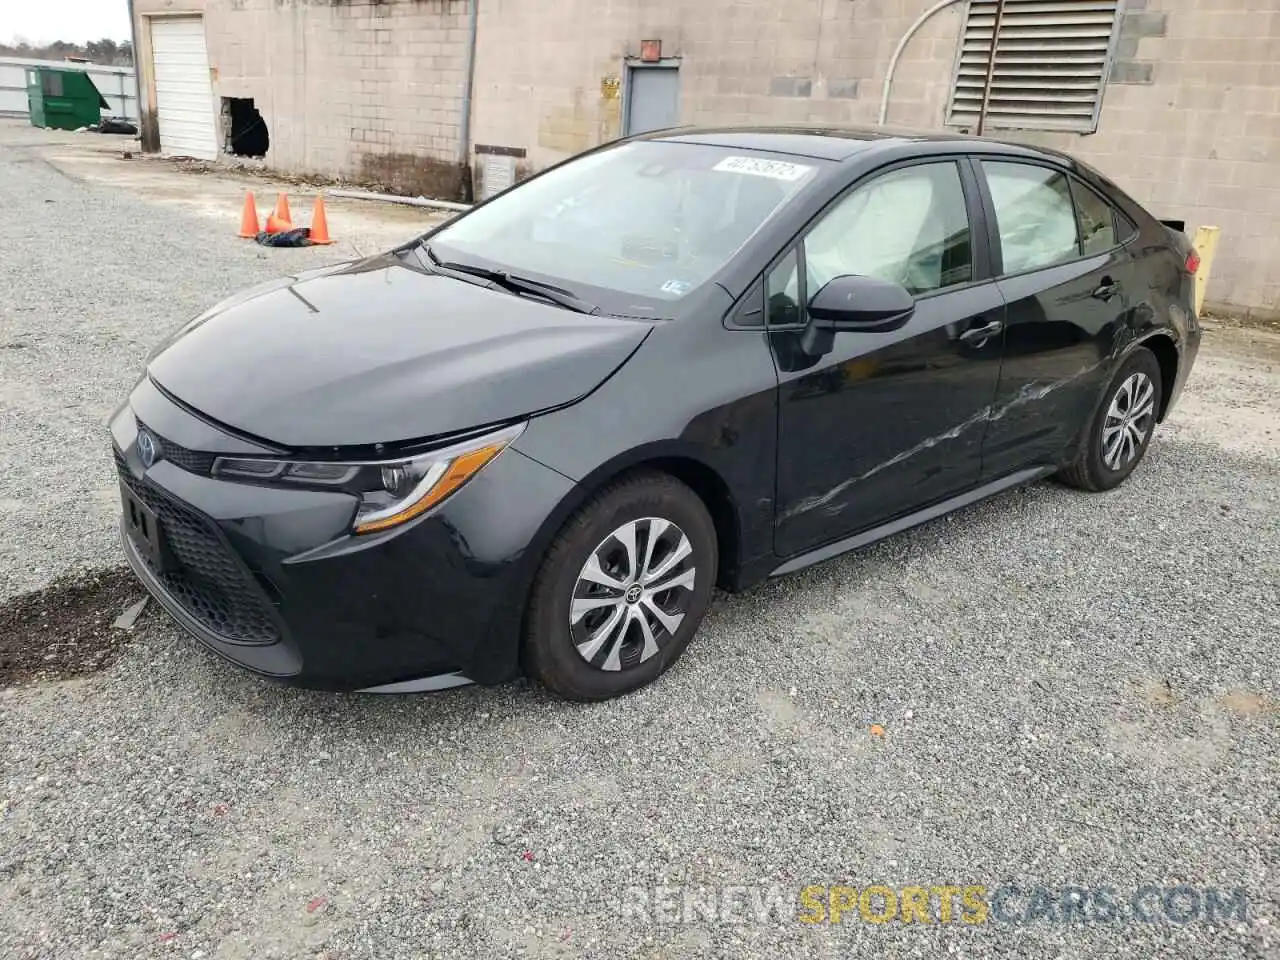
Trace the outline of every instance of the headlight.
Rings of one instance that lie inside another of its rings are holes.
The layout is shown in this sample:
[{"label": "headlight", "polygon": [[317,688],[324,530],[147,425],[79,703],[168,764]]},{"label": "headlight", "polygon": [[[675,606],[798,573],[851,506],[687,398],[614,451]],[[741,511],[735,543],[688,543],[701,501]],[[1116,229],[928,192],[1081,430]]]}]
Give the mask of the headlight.
[{"label": "headlight", "polygon": [[214,474],[228,479],[330,486],[358,495],[361,501],[353,525],[355,534],[367,534],[395,527],[423,514],[446,499],[497,457],[524,429],[523,423],[460,444],[412,457],[378,461],[352,462],[294,461],[218,458],[213,467]]}]

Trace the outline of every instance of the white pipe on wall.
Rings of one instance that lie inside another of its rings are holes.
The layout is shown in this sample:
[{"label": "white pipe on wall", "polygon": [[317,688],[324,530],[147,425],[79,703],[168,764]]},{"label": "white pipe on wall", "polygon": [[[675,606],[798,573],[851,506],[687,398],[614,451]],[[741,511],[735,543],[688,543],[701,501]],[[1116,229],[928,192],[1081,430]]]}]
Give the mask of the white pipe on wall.
[{"label": "white pipe on wall", "polygon": [[892,82],[897,65],[909,41],[929,19],[942,10],[961,0],[940,0],[919,16],[915,22],[910,26],[899,42],[890,60],[884,82],[878,120],[878,125],[882,127],[886,123]]}]

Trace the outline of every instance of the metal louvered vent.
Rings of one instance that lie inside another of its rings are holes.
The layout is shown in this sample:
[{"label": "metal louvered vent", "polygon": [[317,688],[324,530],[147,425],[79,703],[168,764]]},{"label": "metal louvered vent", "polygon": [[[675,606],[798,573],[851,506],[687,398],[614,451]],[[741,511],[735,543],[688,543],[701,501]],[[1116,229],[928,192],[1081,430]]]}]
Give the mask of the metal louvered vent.
[{"label": "metal louvered vent", "polygon": [[974,129],[978,123],[998,18],[999,28],[984,127],[991,128],[1094,132],[1114,34],[1117,28],[1119,0],[970,0],[946,124]]}]

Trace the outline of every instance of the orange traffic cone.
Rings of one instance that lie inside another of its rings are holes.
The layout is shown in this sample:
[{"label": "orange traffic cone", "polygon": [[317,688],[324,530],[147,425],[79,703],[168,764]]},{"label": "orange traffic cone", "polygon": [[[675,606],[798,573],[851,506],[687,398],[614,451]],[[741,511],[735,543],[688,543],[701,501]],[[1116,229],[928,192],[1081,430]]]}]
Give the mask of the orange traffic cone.
[{"label": "orange traffic cone", "polygon": [[312,244],[325,245],[334,243],[328,232],[326,213],[322,194],[318,194],[314,206],[309,238]]},{"label": "orange traffic cone", "polygon": [[268,216],[266,223],[266,232],[269,234],[276,234],[286,232],[294,229],[292,223],[279,217],[274,213]]},{"label": "orange traffic cone", "polygon": [[243,238],[255,238],[259,230],[259,222],[253,191],[247,191],[243,208],[242,219],[239,236]]},{"label": "orange traffic cone", "polygon": [[283,221],[292,223],[292,218],[288,200],[287,193],[282,191],[278,193],[276,205],[273,211],[273,215]]}]

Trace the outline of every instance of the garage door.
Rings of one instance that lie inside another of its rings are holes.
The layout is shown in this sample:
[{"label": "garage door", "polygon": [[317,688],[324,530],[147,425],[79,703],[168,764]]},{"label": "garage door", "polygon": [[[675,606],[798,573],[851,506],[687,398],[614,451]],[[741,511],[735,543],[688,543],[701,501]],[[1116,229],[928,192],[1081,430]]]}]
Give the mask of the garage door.
[{"label": "garage door", "polygon": [[217,138],[210,71],[202,17],[156,17],[150,20],[160,143],[162,154],[214,160],[217,156]]}]

